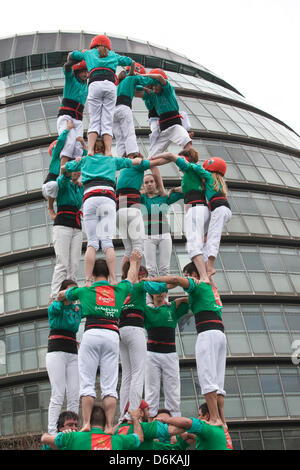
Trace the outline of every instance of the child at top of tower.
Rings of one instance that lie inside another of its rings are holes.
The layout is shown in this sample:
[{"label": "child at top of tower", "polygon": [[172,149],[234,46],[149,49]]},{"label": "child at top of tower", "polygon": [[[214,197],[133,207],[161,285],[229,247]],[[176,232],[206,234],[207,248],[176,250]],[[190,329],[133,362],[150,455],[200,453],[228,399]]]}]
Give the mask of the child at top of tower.
[{"label": "child at top of tower", "polygon": [[80,61],[85,60],[89,74],[88,103],[89,107],[90,121],[88,132],[88,155],[94,155],[94,146],[98,136],[103,138],[105,146],[105,156],[111,155],[113,116],[117,97],[116,80],[115,72],[118,65],[125,66],[131,66],[131,73],[133,73],[135,62],[129,57],[119,55],[111,49],[111,40],[105,35],[96,35],[93,39],[88,50],[70,52],[70,58],[75,61]]},{"label": "child at top of tower", "polygon": [[57,127],[59,136],[67,127],[67,121],[72,121],[74,125],[68,135],[60,155],[61,161],[61,166],[63,166],[66,162],[76,158],[82,156],[84,146],[83,143],[83,124],[82,126],[83,113],[88,93],[88,87],[87,83],[88,73],[86,64],[83,60],[79,63],[75,64],[70,58],[70,54],[69,53],[67,62],[63,65],[63,72],[65,76],[65,81],[63,93],[63,98],[58,112]]}]

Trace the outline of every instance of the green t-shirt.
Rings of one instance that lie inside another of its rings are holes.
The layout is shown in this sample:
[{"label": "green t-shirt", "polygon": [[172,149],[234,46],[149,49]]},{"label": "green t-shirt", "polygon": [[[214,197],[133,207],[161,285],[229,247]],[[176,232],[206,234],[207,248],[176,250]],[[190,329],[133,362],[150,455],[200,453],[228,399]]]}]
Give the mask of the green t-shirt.
[{"label": "green t-shirt", "polygon": [[58,176],[60,172],[60,154],[63,148],[69,132],[66,128],[59,136],[57,139],[57,142],[54,148],[51,153],[51,159],[49,167],[49,173],[51,173]]},{"label": "green t-shirt", "polygon": [[177,309],[176,305],[176,301],[172,301],[170,306],[166,304],[159,307],[154,307],[146,306],[145,313],[145,328],[148,330],[154,328],[166,327],[175,329],[180,318],[188,313],[189,308],[189,304],[185,302],[181,303]]},{"label": "green t-shirt", "polygon": [[196,435],[196,450],[233,450],[232,442],[228,431],[226,427],[222,426],[217,426],[211,425],[201,420],[193,418],[189,418],[192,420],[192,426],[187,431]]},{"label": "green t-shirt", "polygon": [[82,183],[84,184],[92,180],[101,178],[108,181],[107,182],[114,185],[116,180],[116,172],[124,168],[132,168],[132,160],[127,158],[107,156],[103,156],[102,154],[96,154],[92,156],[84,156],[77,162],[74,160],[67,162],[65,166],[67,172],[74,172],[80,171],[82,176]]},{"label": "green t-shirt", "polygon": [[158,195],[153,197],[149,197],[148,195],[144,194],[141,195],[141,209],[144,221],[145,229],[146,234],[151,235],[155,235],[169,232],[169,225],[168,221],[167,214],[169,210],[169,205],[173,204],[182,199],[185,196],[181,193],[177,193],[173,192],[170,196],[162,196]]},{"label": "green t-shirt", "polygon": [[131,100],[133,99],[135,91],[136,86],[140,85],[143,86],[148,86],[156,83],[160,83],[158,81],[146,76],[138,75],[134,75],[132,76],[128,76],[123,79],[118,85],[117,90],[117,96],[124,95],[128,96]]},{"label": "green t-shirt", "polygon": [[141,281],[141,282],[133,284],[133,287],[130,293],[126,299],[122,308],[122,312],[133,308],[139,310],[144,310],[146,306],[146,293],[152,295],[159,294],[164,292],[168,292],[168,289],[166,283],[162,283],[149,281]]},{"label": "green t-shirt", "polygon": [[69,72],[65,70],[65,67],[63,67],[63,71],[65,76],[65,81],[63,93],[63,98],[70,99],[80,103],[84,106],[87,98],[88,92],[88,86],[87,82],[82,81],[75,76],[73,69],[72,68]]},{"label": "green t-shirt", "polygon": [[181,182],[181,186],[183,194],[185,194],[192,190],[203,191],[202,184],[202,178],[193,168],[183,157],[179,157],[176,161],[176,165],[182,170],[183,174],[183,176]]},{"label": "green t-shirt", "polygon": [[79,328],[82,316],[82,306],[79,304],[74,304],[66,305],[62,302],[54,301],[48,306],[48,314],[49,324],[50,330],[55,329],[61,329],[77,333]]},{"label": "green t-shirt", "polygon": [[83,311],[83,317],[94,316],[98,316],[105,319],[115,319],[119,318],[124,301],[132,289],[132,285],[128,280],[124,280],[116,285],[111,285],[106,281],[95,282],[91,287],[72,287],[66,291],[66,297],[68,301],[80,300]]},{"label": "green t-shirt", "polygon": [[139,448],[140,440],[136,434],[126,435],[113,435],[107,434],[100,428],[95,427],[89,432],[80,432],[60,433],[56,436],[55,443],[58,449],[71,450],[130,450]]},{"label": "green t-shirt", "polygon": [[189,444],[183,439],[178,435],[177,437],[176,435],[177,440],[178,441],[174,444],[153,440],[152,443],[152,450],[186,450],[189,446]]},{"label": "green t-shirt", "polygon": [[125,168],[120,171],[117,182],[117,187],[116,185],[117,190],[124,188],[131,188],[135,189],[139,191],[143,183],[144,172],[150,168],[150,160],[143,160],[140,165],[133,166],[130,168]]},{"label": "green t-shirt", "polygon": [[80,209],[82,205],[84,187],[73,183],[71,176],[67,177],[64,173],[57,178],[58,188],[59,188],[56,200],[57,204],[57,207],[64,205],[70,205],[74,206],[79,209]]},{"label": "green t-shirt", "polygon": [[165,113],[174,111],[179,112],[179,106],[177,101],[174,87],[167,81],[166,85],[162,85],[162,90],[160,94],[153,93],[153,100],[155,109],[159,116]]},{"label": "green t-shirt", "polygon": [[192,312],[194,314],[205,311],[214,312],[222,319],[222,305],[217,289],[213,287],[209,284],[203,282],[196,284],[192,278],[188,278],[190,284],[188,289],[183,289],[189,294],[189,301]]},{"label": "green t-shirt", "polygon": [[84,52],[79,51],[79,50],[71,52],[70,57],[71,59],[79,61],[85,60],[87,67],[88,73],[95,68],[102,67],[111,69],[115,72],[118,65],[123,66],[130,66],[132,63],[132,59],[126,56],[122,56],[113,51],[109,51],[107,57],[100,58],[98,48],[94,48],[88,50]]},{"label": "green t-shirt", "polygon": [[[168,425],[162,423],[158,421],[153,421],[150,423],[140,423],[144,434],[144,441],[139,445],[138,450],[153,450],[153,439],[161,439],[165,440],[170,437],[168,431]],[[115,434],[120,435],[132,435],[134,427],[133,424],[123,423],[116,430]]]}]

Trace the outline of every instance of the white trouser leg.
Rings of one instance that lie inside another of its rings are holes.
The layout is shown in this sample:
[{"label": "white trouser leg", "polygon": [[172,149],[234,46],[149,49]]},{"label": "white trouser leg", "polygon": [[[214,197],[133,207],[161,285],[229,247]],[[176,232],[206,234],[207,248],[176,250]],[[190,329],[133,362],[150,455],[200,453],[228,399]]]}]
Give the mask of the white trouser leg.
[{"label": "white trouser leg", "polygon": [[79,401],[78,376],[78,366],[77,355],[58,351],[56,352],[46,353],[46,367],[48,374],[51,387],[51,395],[48,412],[48,432],[51,434],[57,433],[57,422],[63,403],[66,390],[67,388],[69,397],[68,404],[71,408],[68,405],[68,410],[78,412]]},{"label": "white trouser leg", "polygon": [[138,409],[143,395],[145,366],[147,353],[145,332],[143,328],[137,327],[127,326],[120,328],[120,355],[122,367],[122,379],[120,393],[120,411],[124,410],[128,401],[129,401],[131,409]]},{"label": "white trouser leg", "polygon": [[191,141],[191,139],[186,129],[182,125],[176,124],[160,132],[160,134],[157,140],[155,145],[153,146],[149,155],[150,159],[154,155],[158,154],[166,150],[170,142],[172,142],[177,145],[183,148]]},{"label": "white trouser leg", "polygon": [[100,196],[88,198],[84,203],[83,207],[84,225],[88,240],[87,246],[93,246],[97,252],[99,248],[99,238],[101,241],[102,251],[104,252],[109,247],[113,247],[113,238],[115,237],[116,229],[116,204],[112,199]]},{"label": "white trouser leg", "polygon": [[83,125],[81,120],[78,120],[70,116],[66,115],[58,116],[57,123],[57,128],[59,136],[66,128],[67,126],[67,121],[73,121],[74,127],[68,133],[64,146],[60,154],[61,156],[65,156],[71,159],[75,159],[77,157],[81,157],[83,152],[82,144],[76,140],[78,136],[83,137]]},{"label": "white trouser leg", "polygon": [[203,253],[204,235],[204,230],[205,224],[209,216],[209,209],[206,207],[208,206],[199,205],[189,208],[185,214],[185,231],[187,242],[187,251],[190,258],[191,259],[198,255]]},{"label": "white trouser leg", "polygon": [[158,275],[156,256],[156,251],[158,243],[157,239],[154,238],[154,236],[146,236],[144,240],[144,255],[146,263],[146,269],[147,267],[149,277],[153,277],[157,275]]},{"label": "white trouser leg", "polygon": [[215,391],[221,394],[225,395],[224,386],[225,369],[226,359],[226,338],[224,332],[217,330],[208,330],[198,334],[195,349],[196,359],[198,378],[201,389],[202,395]]},{"label": "white trouser leg", "polygon": [[89,396],[96,397],[95,388],[95,382],[98,366],[100,366],[100,376],[101,400],[106,396],[112,396],[118,398],[117,390],[118,374],[119,346],[119,337],[116,332],[103,329],[91,329],[84,332],[79,350],[78,360],[80,383],[80,396]]},{"label": "white trouser leg", "polygon": [[70,251],[70,257],[69,270],[67,276],[68,278],[73,280],[77,283],[77,274],[78,272],[81,255],[82,249],[82,241],[83,237],[82,230],[74,228],[71,242]]},{"label": "white trouser leg", "polygon": [[103,136],[104,134],[108,134],[112,136],[113,118],[116,101],[117,93],[115,84],[107,80],[99,81],[92,82],[89,86],[88,98],[87,99],[90,117],[90,122],[88,132],[97,132],[99,136]]},{"label": "white trouser leg", "polygon": [[53,244],[56,256],[56,262],[53,274],[51,288],[51,297],[55,298],[57,295],[63,280],[67,278],[67,273],[69,272],[70,258],[70,250],[73,234],[73,228],[59,225],[55,225],[53,228]]},{"label": "white trouser leg", "polygon": [[144,224],[141,212],[139,208],[133,207],[128,208],[120,208],[118,212],[118,218],[120,235],[125,248],[124,256],[130,257],[132,250],[136,250],[143,253],[145,232],[144,228]]},{"label": "white trouser leg", "polygon": [[[115,110],[114,117],[114,133],[116,138],[117,146],[117,150],[119,143],[119,137],[123,140],[120,144],[122,150],[125,145],[125,150],[127,155],[136,152],[138,152],[138,148],[134,126],[132,110],[128,106],[124,105],[118,105]],[[119,152],[117,152],[118,156],[123,156]],[[118,128],[117,133],[115,133],[115,128]]]},{"label": "white trouser leg", "polygon": [[180,382],[179,359],[177,353],[168,353],[166,354],[161,354],[160,357],[163,374],[162,372],[163,387],[165,399],[165,408],[169,410],[172,416],[181,416],[180,405],[180,388],[181,390]]},{"label": "white trouser leg", "polygon": [[210,256],[217,257],[219,250],[222,233],[224,227],[230,220],[232,216],[232,212],[228,207],[224,206],[220,206],[211,212],[210,220],[208,225],[207,240],[204,249],[205,258],[208,258]]},{"label": "white trouser leg", "polygon": [[158,264],[159,274],[160,276],[164,276],[169,275],[170,267],[170,263],[172,251],[172,241],[171,234],[169,233],[165,233],[159,236],[159,255],[158,253],[159,259]]},{"label": "white trouser leg", "polygon": [[147,351],[147,356],[145,372],[145,400],[149,406],[149,417],[154,417],[157,413],[159,408],[160,390],[160,386],[162,370],[161,369],[160,359],[158,353]]}]

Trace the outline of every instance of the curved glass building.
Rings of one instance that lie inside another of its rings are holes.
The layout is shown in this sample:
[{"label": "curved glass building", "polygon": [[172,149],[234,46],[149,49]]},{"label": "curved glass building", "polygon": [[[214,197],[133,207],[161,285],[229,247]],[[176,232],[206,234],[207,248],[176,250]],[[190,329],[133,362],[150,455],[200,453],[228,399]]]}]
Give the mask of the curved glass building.
[{"label": "curved glass building", "polygon": [[[233,216],[223,233],[215,278],[224,306],[223,316],[228,344],[227,359],[225,412],[235,449],[300,449],[300,205],[300,137],[283,122],[252,104],[235,88],[206,68],[173,51],[144,42],[110,35],[113,50],[121,54],[126,54],[149,69],[159,66],[164,69],[176,91],[180,109],[187,112],[194,132],[193,144],[202,161],[211,156],[219,156],[227,162],[227,179]],[[47,307],[55,258],[52,243],[52,224],[40,189],[49,167],[48,144],[57,138],[56,119],[64,82],[62,67],[70,50],[88,48],[94,33],[61,31],[52,33],[37,33],[0,39],[1,106],[0,112],[0,444],[29,432],[38,435],[46,429],[50,389],[45,363],[48,332]],[[193,317],[188,315],[181,320],[177,330],[177,350],[180,355],[182,411],[183,416],[196,416],[198,405],[203,402],[196,373],[194,349],[196,337]],[[173,238],[171,273],[181,274],[183,266],[188,262],[183,234],[183,205],[177,204],[170,208],[170,222]],[[134,98],[133,109],[136,132],[141,152],[147,155],[149,147],[148,113],[142,100]],[[176,166],[171,163],[160,168],[166,187],[179,186],[180,175]],[[120,268],[123,248],[119,239],[115,243]],[[78,285],[83,285],[84,275],[82,256]],[[84,116],[84,129],[88,127],[87,109]],[[171,295],[179,295],[182,291],[177,289]]]}]

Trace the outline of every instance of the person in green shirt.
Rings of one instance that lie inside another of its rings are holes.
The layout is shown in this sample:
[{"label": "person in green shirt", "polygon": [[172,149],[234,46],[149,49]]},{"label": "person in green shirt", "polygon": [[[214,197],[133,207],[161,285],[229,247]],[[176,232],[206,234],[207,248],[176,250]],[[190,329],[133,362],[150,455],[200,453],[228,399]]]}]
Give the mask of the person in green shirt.
[{"label": "person in green shirt", "polygon": [[[78,425],[79,417],[77,413],[70,411],[64,411],[60,413],[60,414],[57,421],[57,427],[56,431],[57,433],[62,432],[68,429],[75,431],[78,431]],[[47,444],[43,444],[42,450],[51,450],[50,446]]]},{"label": "person in green shirt", "polygon": [[[59,301],[55,300],[49,305],[48,310],[49,327],[50,331],[48,339],[48,348],[46,356],[46,367],[51,387],[51,395],[48,410],[48,432],[52,434],[56,432],[56,428],[58,417],[61,411],[65,395],[67,396],[67,406],[68,410],[78,413],[79,403],[79,386],[78,363],[78,346],[76,338],[76,334],[79,328],[82,316],[82,306],[66,299]],[[60,286],[61,291],[73,287],[77,287],[76,283],[70,279],[65,279]]]},{"label": "person in green shirt", "polygon": [[133,424],[133,432],[129,435],[112,435],[105,432],[106,422],[105,412],[102,407],[98,405],[94,405],[91,414],[91,427],[90,431],[80,432],[75,432],[71,430],[67,430],[54,435],[50,435],[46,433],[41,436],[41,441],[44,445],[48,445],[52,450],[108,450],[112,451],[119,450],[133,450],[138,449],[144,438],[142,429],[139,422],[139,410],[130,410]]},{"label": "person in green shirt", "polygon": [[[119,234],[122,240],[125,250],[122,262],[121,269],[125,263],[128,262],[130,255],[133,250],[144,251],[144,246],[145,232],[143,218],[141,208],[142,197],[140,191],[143,184],[145,171],[165,163],[165,159],[161,159],[157,158],[151,161],[143,159],[143,155],[137,152],[134,156],[142,159],[140,164],[129,168],[125,168],[120,171],[117,181],[117,211]],[[129,158],[133,159],[133,154]]]},{"label": "person in green shirt", "polygon": [[136,269],[141,257],[140,252],[133,252],[130,258],[130,266],[127,278],[114,285],[108,283],[109,270],[106,261],[100,258],[96,260],[93,271],[94,281],[93,285],[89,287],[74,288],[59,292],[58,300],[80,300],[83,311],[83,315],[86,319],[85,328],[80,346],[78,363],[80,380],[80,394],[82,401],[83,431],[89,431],[91,411],[96,398],[95,385],[97,370],[100,365],[100,379],[101,397],[106,416],[106,433],[112,431],[118,395],[117,390],[119,367],[119,334],[118,321],[124,301],[131,291],[132,285],[136,278]]},{"label": "person in green shirt", "polygon": [[182,287],[189,296],[189,302],[191,310],[195,318],[195,323],[197,334],[197,339],[195,347],[195,352],[198,378],[202,392],[208,405],[210,416],[210,424],[221,425],[225,423],[224,408],[224,397],[226,394],[224,387],[226,360],[226,337],[224,333],[224,325],[222,319],[222,303],[217,289],[213,281],[209,284],[200,281],[200,277],[195,265],[192,261],[183,268],[184,275],[188,277],[174,276],[162,276],[146,279],[155,282],[165,282],[169,285],[178,286]]},{"label": "person in green shirt", "polygon": [[[198,162],[198,152],[192,148],[187,151],[181,151],[179,155],[170,152],[166,152],[160,156],[168,161],[175,163],[183,173],[181,184],[181,191],[184,198],[185,208],[184,223],[187,243],[187,251],[190,259],[195,263],[200,274],[201,281],[208,283],[210,282],[205,263],[204,254],[204,240],[208,227],[210,216],[210,212],[206,201],[204,184],[202,180],[202,176],[195,172],[192,166],[191,162]],[[157,159],[154,155],[153,160]]]},{"label": "person in green shirt", "polygon": [[[143,392],[144,384],[145,368],[147,353],[146,339],[144,328],[144,313],[146,306],[146,294],[157,294],[168,290],[166,283],[154,283],[141,281],[148,273],[145,267],[141,266],[138,271],[138,279],[133,285],[132,290],[124,302],[119,320],[120,342],[120,357],[122,369],[122,377],[120,391],[120,419],[123,419],[129,401],[131,408],[137,408],[141,401]],[[129,261],[123,266],[122,277],[126,279],[129,267]]]},{"label": "person in green shirt", "polygon": [[152,418],[156,415],[159,407],[160,389],[160,383],[162,379],[165,402],[165,408],[169,409],[172,415],[176,416],[180,416],[180,386],[179,359],[176,351],[175,330],[178,322],[180,318],[188,313],[189,308],[188,301],[188,297],[183,297],[169,303],[165,304],[166,292],[152,295],[154,307],[147,305],[144,312],[145,320],[144,325],[147,332],[147,356],[145,374],[145,399],[149,406],[149,417]]},{"label": "person in green shirt", "polygon": [[92,39],[89,50],[77,51],[70,52],[70,58],[75,61],[80,61],[85,60],[89,74],[88,100],[90,120],[88,132],[88,155],[94,155],[94,147],[97,137],[103,138],[105,147],[104,155],[111,155],[112,140],[113,116],[117,97],[116,80],[115,73],[118,65],[123,66],[131,66],[130,74],[133,74],[135,62],[130,57],[119,55],[111,49],[111,40],[105,35],[97,35]]},{"label": "person in green shirt", "polygon": [[143,75],[135,72],[135,74],[126,76],[126,72],[123,69],[118,76],[117,99],[114,114],[113,127],[113,131],[116,141],[116,150],[118,156],[128,156],[139,151],[137,143],[132,112],[132,103],[135,93],[135,88],[138,86],[149,86],[159,82],[162,76],[158,75],[145,74]]},{"label": "person in green shirt", "polygon": [[63,166],[66,162],[82,155],[83,149],[82,145],[83,135],[83,124],[82,124],[84,108],[88,93],[88,87],[87,83],[88,73],[85,61],[75,64],[70,58],[69,54],[67,61],[63,67],[63,72],[65,76],[65,82],[63,92],[63,98],[59,109],[57,121],[57,130],[60,135],[66,128],[67,121],[72,121],[74,126],[69,133],[61,153],[61,166]]},{"label": "person in green shirt", "polygon": [[198,419],[194,418],[176,417],[164,417],[162,422],[183,428],[196,436],[196,450],[233,450],[232,442],[226,424],[216,425],[210,424],[210,415],[206,402],[199,407],[199,412]]},{"label": "person in green shirt", "polygon": [[58,293],[59,287],[65,278],[72,278],[76,283],[82,248],[82,238],[83,240],[81,221],[81,209],[83,198],[83,186],[79,180],[81,173],[77,171],[70,174],[64,173],[57,178],[58,192],[56,199],[57,209],[54,220],[53,227],[53,245],[56,257],[56,261],[51,284],[51,298],[54,299]]},{"label": "person in green shirt", "polygon": [[176,192],[169,195],[162,195],[158,190],[156,182],[152,174],[146,174],[143,183],[144,192],[141,196],[141,209],[144,220],[146,236],[144,242],[144,254],[146,262],[146,266],[150,277],[157,275],[168,275],[170,268],[170,264],[172,249],[172,240],[167,215],[171,205],[183,199],[183,194]]},{"label": "person in green shirt", "polygon": [[[162,447],[164,446],[159,446],[161,440],[165,445],[169,442],[171,437],[184,432],[184,429],[171,425],[165,424],[158,420],[154,420],[151,422],[140,422],[141,427],[143,432],[144,440],[137,449],[140,450],[154,450],[157,448]],[[122,423],[117,425],[114,429],[114,435],[123,435],[130,436],[134,431],[134,424],[131,418],[127,419],[129,420],[124,420]],[[142,417],[142,412],[139,408],[139,421]],[[167,448],[166,450],[171,450]]]}]

